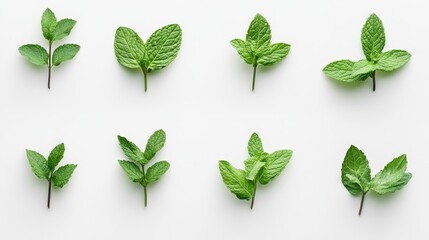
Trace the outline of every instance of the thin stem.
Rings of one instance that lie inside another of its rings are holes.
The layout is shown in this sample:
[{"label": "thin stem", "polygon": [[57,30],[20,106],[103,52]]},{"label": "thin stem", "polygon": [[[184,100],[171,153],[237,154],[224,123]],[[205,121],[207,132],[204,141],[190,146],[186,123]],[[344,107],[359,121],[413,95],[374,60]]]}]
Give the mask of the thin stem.
[{"label": "thin stem", "polygon": [[143,185],[144,191],[144,197],[145,207],[147,207],[147,189],[146,185]]},{"label": "thin stem", "polygon": [[256,74],[257,64],[253,64],[254,69],[253,72],[253,76],[252,87],[252,91],[254,91],[255,85]]},{"label": "thin stem", "polygon": [[256,191],[256,182],[255,184],[255,191],[252,198],[251,203],[251,207],[249,208],[253,209],[255,199]]},{"label": "thin stem", "polygon": [[371,75],[371,76],[373,80],[373,91],[377,90],[376,89],[376,84],[375,71],[373,71]]},{"label": "thin stem", "polygon": [[52,60],[51,51],[52,53],[52,41],[49,41],[49,45],[48,60],[48,89],[50,89],[51,76]]},{"label": "thin stem", "polygon": [[52,171],[49,178],[48,194],[48,198],[47,203],[48,210],[50,207],[51,191],[52,185],[52,174],[53,176]]},{"label": "thin stem", "polygon": [[144,206],[147,207],[147,189],[146,178],[145,167],[142,163],[141,167],[142,165],[143,180],[144,178],[142,185],[144,189]]},{"label": "thin stem", "polygon": [[144,78],[144,87],[146,93],[147,90],[147,71],[143,69],[141,70],[143,70]]},{"label": "thin stem", "polygon": [[366,193],[362,193],[361,201],[359,211],[358,215],[359,214],[360,217],[362,210],[364,201]]}]

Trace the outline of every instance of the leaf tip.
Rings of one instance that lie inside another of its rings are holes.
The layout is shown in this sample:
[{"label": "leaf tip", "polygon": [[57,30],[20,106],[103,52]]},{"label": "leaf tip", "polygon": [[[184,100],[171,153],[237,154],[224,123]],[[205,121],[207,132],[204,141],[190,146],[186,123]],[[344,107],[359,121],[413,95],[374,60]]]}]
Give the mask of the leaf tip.
[{"label": "leaf tip", "polygon": [[251,136],[251,138],[256,137],[260,138],[259,137],[259,135],[255,132],[253,132]]},{"label": "leaf tip", "polygon": [[255,18],[265,18],[259,13],[258,12],[255,16]]},{"label": "leaf tip", "polygon": [[219,167],[220,167],[225,164],[228,164],[228,161],[224,160],[219,160],[218,164],[219,162]]},{"label": "leaf tip", "polygon": [[378,18],[378,16],[374,13],[373,12],[370,16],[370,17],[374,17]]}]

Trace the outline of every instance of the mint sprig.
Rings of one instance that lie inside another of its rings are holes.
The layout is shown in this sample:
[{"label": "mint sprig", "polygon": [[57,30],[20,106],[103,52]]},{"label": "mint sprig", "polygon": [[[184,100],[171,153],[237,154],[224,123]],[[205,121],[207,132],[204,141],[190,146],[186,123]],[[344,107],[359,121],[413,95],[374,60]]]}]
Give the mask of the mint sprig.
[{"label": "mint sprig", "polygon": [[147,91],[147,74],[152,71],[159,70],[169,65],[176,57],[180,49],[182,37],[182,30],[178,24],[171,24],[157,30],[151,35],[146,43],[145,43],[134,30],[126,27],[119,27],[116,32],[114,43],[114,50],[118,61],[122,66],[133,69],[141,69],[144,76],[145,91]]},{"label": "mint sprig", "polygon": [[349,60],[343,60],[335,61],[327,65],[322,71],[329,77],[336,80],[346,82],[352,82],[363,81],[370,77],[373,79],[373,91],[376,91],[376,71],[380,71],[389,72],[399,68],[406,64],[411,59],[411,54],[404,50],[391,50],[383,53],[383,51],[385,44],[385,33],[382,21],[373,13],[367,20],[361,32],[361,42],[363,51],[366,58],[356,62]]},{"label": "mint sprig", "polygon": [[279,43],[271,44],[271,31],[270,26],[266,19],[261,15],[257,14],[252,21],[248,29],[245,41],[240,39],[233,39],[230,44],[236,49],[240,56],[247,64],[251,64],[253,67],[252,92],[255,88],[256,70],[258,65],[269,66],[276,64],[282,61],[288,54],[290,49],[290,45],[285,43]]},{"label": "mint sprig", "polygon": [[271,154],[264,152],[261,140],[257,134],[253,133],[248,142],[248,152],[250,157],[244,161],[245,168],[244,170],[235,168],[227,161],[223,160],[219,161],[219,168],[223,181],[229,190],[240,199],[247,200],[251,200],[251,204],[250,208],[253,209],[257,185],[258,182],[264,185],[269,183],[280,174],[289,162],[289,161],[292,156],[292,150],[279,150],[272,153]]},{"label": "mint sprig", "polygon": [[120,165],[130,180],[141,185],[144,190],[144,200],[145,208],[147,205],[147,186],[151,183],[156,181],[169,169],[170,165],[167,161],[160,161],[155,163],[146,169],[148,162],[153,159],[157,152],[163,148],[166,138],[165,132],[161,129],[151,135],[147,142],[145,150],[141,151],[138,146],[133,143],[124,137],[118,135],[118,140],[122,149],[124,153],[131,161],[125,160],[118,160]]},{"label": "mint sprig", "polygon": [[26,154],[30,165],[33,172],[38,178],[47,180],[49,184],[48,185],[48,194],[47,207],[50,208],[50,204],[52,183],[54,187],[61,188],[68,183],[73,173],[77,166],[77,164],[69,164],[62,166],[57,169],[56,168],[59,163],[63,158],[65,150],[64,142],[54,148],[50,153],[47,159],[44,156],[37,152],[32,150],[26,150]]},{"label": "mint sprig", "polygon": [[32,63],[36,65],[43,66],[47,65],[48,69],[48,89],[50,89],[51,81],[51,70],[53,66],[58,66],[63,62],[73,59],[80,49],[80,46],[76,44],[64,44],[55,49],[52,54],[52,46],[55,41],[58,41],[69,35],[76,23],[76,21],[72,19],[63,19],[58,21],[53,12],[48,7],[42,15],[41,23],[43,35],[46,40],[48,40],[48,51],[40,45],[34,44],[27,44],[22,46],[18,49],[21,55],[28,59]]},{"label": "mint sprig", "polygon": [[356,147],[352,145],[347,152],[342,165],[341,174],[342,183],[352,195],[357,195],[361,194],[361,201],[358,214],[361,215],[364,201],[366,194],[371,190],[381,195],[388,193],[392,193],[404,187],[412,177],[411,173],[406,172],[407,166],[407,158],[405,154],[394,159],[384,167],[384,168],[371,179],[371,171],[369,167],[369,163],[364,153]]}]

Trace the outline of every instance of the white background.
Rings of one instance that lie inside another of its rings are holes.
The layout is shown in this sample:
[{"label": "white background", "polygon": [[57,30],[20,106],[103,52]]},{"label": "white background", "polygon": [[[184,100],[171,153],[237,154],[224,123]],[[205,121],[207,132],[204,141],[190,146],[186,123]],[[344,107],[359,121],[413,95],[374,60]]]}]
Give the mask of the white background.
[{"label": "white background", "polygon": [[[1,0],[0,17],[0,109],[1,113],[0,136],[0,239],[304,239],[428,239],[427,214],[429,210],[428,166],[427,145],[429,141],[428,86],[427,57],[429,53],[427,27],[429,2],[422,0],[405,1],[395,0],[370,1],[318,0],[261,1],[253,0],[137,1],[125,0],[117,1],[85,0],[63,1],[9,1]],[[365,20],[373,11],[383,20],[387,37],[386,50],[405,49],[413,55],[409,64],[392,74],[378,74],[377,92],[373,93],[370,79],[361,84],[340,84],[324,76],[321,69],[331,61],[347,58],[358,60],[364,57],[360,46],[360,33]],[[177,59],[167,68],[149,75],[148,92],[144,92],[143,75],[138,71],[131,71],[117,64],[113,49],[114,32],[120,26],[132,27],[145,41],[155,29],[171,23],[179,23],[183,30],[183,43]],[[283,174],[266,187],[259,186],[254,209],[250,211],[249,202],[238,200],[223,184],[217,166],[219,158],[228,160],[239,168],[247,156],[246,145],[252,131],[260,135],[268,153],[285,147],[295,152]],[[341,163],[350,144],[356,145],[366,153],[374,175],[389,161],[403,153],[408,153],[409,171],[415,175],[402,191],[382,197],[372,194],[367,196],[362,216],[357,215],[360,198],[350,195],[340,181]],[[68,17],[77,20],[77,24],[69,37],[56,44],[79,43],[82,49],[74,59],[53,70],[51,91],[47,90],[47,70],[30,65],[18,52],[18,47],[27,43],[47,44],[41,33],[40,18],[46,7],[50,7],[60,19]],[[148,136],[161,127],[167,132],[166,146],[155,158],[171,162],[170,171],[148,189],[149,206],[144,208],[143,191],[139,185],[130,182],[116,161],[125,158],[117,143],[116,135],[121,134],[143,147]],[[244,38],[249,24],[257,12],[265,16],[271,25],[274,42],[282,41],[292,45],[290,54],[282,63],[270,68],[258,69],[255,93],[251,91],[251,66],[244,63],[228,42],[234,38]],[[25,157],[25,149],[33,149],[47,155],[54,146],[65,141],[66,151],[62,164],[75,162],[79,165],[68,185],[53,193],[50,211],[46,207],[47,184],[34,176]]]}]

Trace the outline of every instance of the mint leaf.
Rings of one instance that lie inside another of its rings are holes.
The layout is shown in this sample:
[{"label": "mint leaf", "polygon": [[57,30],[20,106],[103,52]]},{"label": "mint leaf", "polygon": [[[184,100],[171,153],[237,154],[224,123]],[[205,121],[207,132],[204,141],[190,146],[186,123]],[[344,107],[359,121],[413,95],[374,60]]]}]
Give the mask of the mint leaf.
[{"label": "mint leaf", "polygon": [[50,208],[50,203],[52,184],[56,187],[61,188],[66,184],[67,184],[77,166],[76,164],[68,164],[61,167],[56,170],[58,163],[62,160],[64,155],[65,147],[63,143],[56,146],[50,153],[47,160],[44,156],[37,152],[32,150],[26,150],[26,155],[31,167],[33,172],[38,178],[47,180],[49,184],[48,187],[48,196],[47,207]]},{"label": "mint leaf", "polygon": [[129,161],[123,160],[119,160],[118,162],[130,180],[134,182],[141,182],[144,178],[144,176],[142,172],[138,166],[134,163]]},{"label": "mint leaf", "polygon": [[115,52],[118,62],[123,66],[129,68],[141,68],[141,63],[144,57],[145,53],[145,45],[143,41],[136,32],[129,28],[123,27],[119,27],[116,32],[115,36],[114,47]]},{"label": "mint leaf", "polygon": [[65,61],[71,60],[78,52],[80,50],[80,46],[75,44],[65,44],[60,46],[56,49],[55,50],[53,54],[53,64],[54,66],[58,66],[59,65]]},{"label": "mint leaf", "polygon": [[361,202],[359,210],[359,215],[361,215],[365,196],[370,190],[374,191],[379,194],[392,193],[404,187],[412,177],[412,173],[406,173],[407,163],[406,155],[401,155],[400,157],[396,158],[384,167],[384,169],[371,178],[371,172],[368,161],[364,153],[356,147],[352,145],[347,152],[342,165],[341,176],[343,184],[350,193],[354,195],[361,194]]},{"label": "mint leaf", "polygon": [[34,44],[28,44],[22,46],[18,49],[21,55],[28,59],[33,64],[41,66],[49,64],[48,63],[48,53],[42,46]]},{"label": "mint leaf", "polygon": [[38,178],[43,179],[49,179],[49,176],[50,172],[46,158],[39,153],[35,151],[30,150],[26,150],[27,159],[28,159],[30,165],[33,172]]},{"label": "mint leaf", "polygon": [[256,157],[250,157],[244,161],[245,169],[245,171],[248,175],[251,172],[254,167],[254,165],[258,162],[259,162],[258,158]]},{"label": "mint leaf", "polygon": [[382,54],[376,65],[377,70],[386,71],[392,71],[397,69],[401,67],[407,63],[410,60],[411,56],[407,51],[401,50],[392,50]]},{"label": "mint leaf", "polygon": [[270,46],[265,50],[260,58],[258,58],[257,63],[264,66],[270,66],[280,62],[281,61],[287,56],[290,50],[290,46],[289,44],[281,43],[275,43],[277,44],[273,44]]},{"label": "mint leaf", "polygon": [[253,52],[251,47],[250,43],[247,42],[240,39],[235,39],[230,41],[231,44],[237,51],[242,59],[248,64],[253,64],[254,58]]},{"label": "mint leaf", "polygon": [[393,160],[384,167],[385,168],[375,175],[371,182],[371,189],[379,194],[392,193],[400,189],[408,183],[412,176],[410,173],[406,173],[407,164],[407,160],[406,155],[402,155]]},{"label": "mint leaf", "polygon": [[64,143],[60,143],[62,144],[57,145],[51,152],[48,157],[48,165],[50,170],[53,171],[59,163],[63,158],[65,150],[65,148]]},{"label": "mint leaf", "polygon": [[264,152],[262,142],[257,133],[253,133],[250,138],[248,142],[248,152],[251,157],[257,157],[263,154]]},{"label": "mint leaf", "polygon": [[352,74],[355,75],[361,76],[362,75],[371,74],[376,68],[375,64],[364,59],[363,59],[354,64]]},{"label": "mint leaf", "polygon": [[119,160],[119,163],[131,181],[138,183],[143,187],[144,191],[144,196],[145,208],[147,205],[147,186],[148,184],[156,181],[169,169],[170,165],[167,161],[163,161],[157,162],[145,170],[146,165],[164,145],[166,138],[165,132],[161,129],[153,133],[148,140],[144,154],[134,143],[129,141],[124,137],[118,135],[118,140],[123,151],[126,156],[136,162],[127,161],[123,160]]},{"label": "mint leaf", "polygon": [[119,63],[128,68],[139,68],[143,71],[144,79],[145,91],[147,91],[147,74],[152,71],[159,70],[169,65],[176,57],[180,49],[182,35],[182,31],[179,25],[175,24],[170,24],[154,32],[145,45],[143,41],[132,29],[121,27],[116,30],[114,46],[116,56]]},{"label": "mint leaf", "polygon": [[292,156],[292,151],[290,150],[279,150],[269,155],[266,159],[266,163],[264,167],[263,168],[262,173],[258,181],[262,184],[267,184],[280,174],[284,169],[289,162]]},{"label": "mint leaf", "polygon": [[366,157],[363,152],[356,147],[352,145],[347,152],[342,165],[341,171],[341,175],[342,183],[351,194],[355,195],[368,192],[369,188],[369,184],[371,180],[371,172],[369,167],[369,163]]},{"label": "mint leaf", "polygon": [[404,173],[401,179],[395,182],[391,182],[389,186],[381,186],[379,185],[373,187],[375,188],[370,190],[373,190],[379,194],[392,193],[401,189],[407,184],[412,177],[412,174],[410,173]]},{"label": "mint leaf", "polygon": [[253,133],[248,142],[248,153],[251,156],[244,161],[245,169],[243,170],[235,168],[228,162],[224,160],[219,161],[219,168],[223,181],[229,190],[233,193],[240,199],[251,200],[251,210],[253,207],[256,193],[257,183],[266,184],[273,180],[277,176],[281,173],[288,163],[292,155],[292,150],[280,150],[270,154],[263,151],[262,142],[257,133]]},{"label": "mint leaf", "polygon": [[367,20],[362,30],[361,35],[361,40],[362,48],[367,60],[370,61],[374,60],[377,56],[381,54],[383,49],[385,45],[385,35],[384,28],[382,22],[376,14],[372,14]]},{"label": "mint leaf", "polygon": [[51,41],[53,40],[53,37],[55,29],[57,25],[57,20],[54,13],[48,8],[47,8],[44,13],[43,13],[41,22],[43,35],[44,36],[46,40]]},{"label": "mint leaf", "polygon": [[179,52],[181,43],[182,35],[182,31],[179,25],[175,24],[171,24],[164,27],[160,29],[155,31],[150,37],[147,42],[147,58],[145,59],[145,63],[148,72],[161,69],[167,66],[175,59]]},{"label": "mint leaf", "polygon": [[357,62],[346,60],[335,61],[327,65],[323,70],[327,76],[336,80],[348,82],[363,81],[370,77],[372,78],[374,92],[376,89],[376,70],[387,71],[392,71],[406,64],[409,60],[411,56],[409,53],[403,50],[394,50],[382,53],[385,45],[385,31],[381,20],[373,13],[367,20],[361,32],[361,42],[363,51],[366,58]]},{"label": "mint leaf", "polygon": [[248,29],[246,37],[246,41],[250,43],[254,52],[258,53],[264,48],[269,46],[270,45],[271,37],[271,30],[269,24],[265,18],[261,15],[257,14],[252,21]]},{"label": "mint leaf", "polygon": [[126,156],[130,159],[136,162],[142,163],[146,163],[145,162],[143,155],[143,154],[139,148],[133,143],[124,137],[123,137],[119,135],[117,137],[120,144],[120,146]]},{"label": "mint leaf", "polygon": [[146,180],[146,181],[148,184],[156,181],[169,169],[170,165],[167,161],[159,161],[161,162],[157,162],[147,169]]},{"label": "mint leaf", "polygon": [[47,65],[48,71],[48,89],[50,89],[51,81],[51,70],[53,66],[58,66],[63,62],[72,59],[76,55],[80,48],[79,45],[73,44],[65,44],[52,51],[53,42],[60,40],[69,35],[76,23],[76,21],[72,19],[63,19],[58,22],[53,12],[48,7],[42,15],[41,23],[43,35],[48,42],[48,51],[40,45],[32,44],[23,45],[18,49],[21,55],[27,58],[32,63],[38,65]]},{"label": "mint leaf", "polygon": [[258,65],[269,66],[273,65],[282,61],[288,54],[290,49],[290,44],[280,43],[271,44],[271,30],[269,25],[266,19],[261,15],[257,14],[252,21],[248,29],[246,37],[246,41],[239,39],[233,39],[230,44],[236,49],[242,59],[248,64],[252,64],[253,68],[252,91],[253,91],[255,87],[256,71]]},{"label": "mint leaf", "polygon": [[323,70],[324,73],[329,77],[336,80],[346,82],[351,82],[360,81],[364,80],[370,76],[368,74],[364,74],[360,75],[354,74],[354,68],[356,63],[352,61],[348,60],[338,60],[340,61],[335,61],[327,65]]},{"label": "mint leaf", "polygon": [[246,171],[234,168],[229,162],[221,160],[223,161],[219,161],[219,168],[221,176],[223,181],[230,191],[236,195],[240,199],[250,200],[253,196],[255,191],[255,183],[246,179]]},{"label": "mint leaf", "polygon": [[145,159],[144,162],[145,163],[146,163],[152,159],[159,150],[163,148],[164,144],[165,144],[166,138],[165,132],[161,129],[159,130],[158,130],[153,134],[150,137],[147,142],[145,150],[143,154]]},{"label": "mint leaf", "polygon": [[59,168],[53,173],[52,180],[54,184],[55,187],[61,188],[68,183],[73,173],[77,166],[76,164],[68,164]]},{"label": "mint leaf", "polygon": [[252,181],[254,181],[261,172],[262,168],[267,163],[258,161],[253,165],[253,167],[247,175],[246,179]]},{"label": "mint leaf", "polygon": [[61,19],[57,24],[55,30],[53,34],[53,40],[55,41],[60,40],[69,35],[71,32],[76,23],[76,21],[72,19]]}]

